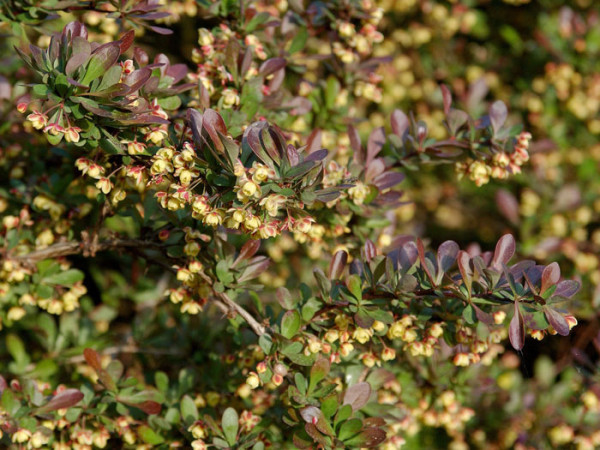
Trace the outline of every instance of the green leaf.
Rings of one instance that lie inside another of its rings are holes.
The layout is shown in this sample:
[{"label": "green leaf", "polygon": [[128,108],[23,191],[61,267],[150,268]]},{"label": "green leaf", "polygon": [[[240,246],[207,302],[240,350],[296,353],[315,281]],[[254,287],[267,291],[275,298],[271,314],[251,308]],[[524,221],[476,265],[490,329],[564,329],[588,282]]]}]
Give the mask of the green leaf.
[{"label": "green leaf", "polygon": [[325,417],[329,419],[334,415],[337,410],[338,406],[338,397],[336,393],[324,399],[321,404],[321,409]]},{"label": "green leaf", "polygon": [[181,105],[182,102],[180,97],[176,95],[168,97],[162,98],[158,100],[158,103],[163,109],[171,111],[178,109]]},{"label": "green leaf", "polygon": [[111,45],[106,45],[95,52],[91,57],[89,61],[83,78],[79,83],[89,86],[90,83],[105,73],[105,71],[115,63],[119,57],[120,51],[119,45],[116,42]]},{"label": "green leaf", "polygon": [[291,54],[295,53],[301,50],[305,47],[308,37],[308,33],[306,27],[301,27],[296,33],[292,41],[288,51]]},{"label": "green leaf", "polygon": [[360,277],[358,275],[354,274],[349,277],[346,283],[346,284],[348,288],[352,294],[356,299],[361,300],[362,298],[362,281]]},{"label": "green leaf", "polygon": [[8,351],[11,355],[15,361],[18,366],[22,366],[28,364],[30,360],[29,356],[25,348],[23,341],[15,334],[12,333],[7,335],[5,340]]},{"label": "green leaf", "polygon": [[359,419],[352,419],[345,422],[341,425],[339,433],[338,438],[343,441],[352,437],[358,433],[362,428],[362,421]]},{"label": "green leaf", "polygon": [[315,388],[319,382],[325,378],[328,374],[330,370],[330,363],[328,359],[324,358],[319,358],[316,362],[311,369],[310,377],[310,381],[308,391],[309,395]]},{"label": "green leaf", "polygon": [[158,445],[164,442],[164,438],[158,434],[147,425],[141,425],[137,430],[138,434],[144,442],[153,445]]},{"label": "green leaf", "polygon": [[120,65],[115,65],[108,70],[104,75],[100,84],[97,89],[97,91],[102,91],[118,83],[120,80],[122,72],[122,69]]},{"label": "green leaf", "polygon": [[44,84],[37,84],[33,86],[32,90],[35,95],[42,97],[46,96],[49,92],[49,87]]},{"label": "green leaf", "polygon": [[307,389],[306,378],[300,372],[296,372],[294,376],[295,383],[301,395],[305,397]]},{"label": "green leaf", "polygon": [[273,342],[271,336],[267,334],[264,334],[260,336],[258,341],[259,345],[264,352],[268,355],[270,354],[273,347]]},{"label": "green leaf", "polygon": [[230,268],[228,262],[224,260],[218,262],[216,269],[216,273],[219,280],[225,285],[232,283],[234,280],[234,275],[230,272]]},{"label": "green leaf", "polygon": [[246,116],[249,121],[256,115],[263,98],[262,89],[263,80],[262,77],[256,77],[245,83],[242,89],[240,100],[241,110]]},{"label": "green leaf", "polygon": [[222,428],[226,439],[228,443],[232,446],[236,443],[239,424],[238,421],[239,420],[237,412],[233,408],[229,407],[224,412],[222,418]]},{"label": "green leaf", "polygon": [[181,414],[183,421],[187,424],[191,424],[199,419],[199,413],[197,408],[193,400],[189,395],[185,395],[182,399],[180,408],[181,410]]},{"label": "green leaf", "polygon": [[285,338],[290,339],[297,334],[300,329],[301,325],[301,319],[300,315],[296,309],[292,311],[287,311],[283,316],[281,326],[281,333]]},{"label": "green leaf", "polygon": [[44,278],[40,281],[47,284],[54,285],[70,286],[84,279],[84,273],[76,269],[70,269],[63,272],[58,273]]}]

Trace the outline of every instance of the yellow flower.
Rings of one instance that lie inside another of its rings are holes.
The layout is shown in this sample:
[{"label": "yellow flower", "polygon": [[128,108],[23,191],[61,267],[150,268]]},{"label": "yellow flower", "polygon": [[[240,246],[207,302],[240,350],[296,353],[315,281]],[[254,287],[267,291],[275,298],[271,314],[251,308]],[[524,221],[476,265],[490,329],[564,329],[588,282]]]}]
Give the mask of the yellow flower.
[{"label": "yellow flower", "polygon": [[209,226],[217,227],[218,226],[222,224],[223,220],[223,216],[220,211],[216,210],[213,210],[204,216],[203,221],[203,223]]},{"label": "yellow flower", "polygon": [[396,353],[394,349],[387,347],[382,351],[381,358],[384,361],[389,361],[395,359],[396,355]]},{"label": "yellow flower", "polygon": [[110,192],[114,186],[112,182],[111,182],[109,178],[101,177],[96,183],[96,187],[102,191],[105,195],[109,193],[111,193]]},{"label": "yellow flower", "polygon": [[261,222],[260,218],[253,214],[248,212],[245,218],[244,223],[245,227],[249,230],[255,230],[259,228],[261,224]]},{"label": "yellow flower", "polygon": [[24,428],[20,428],[13,434],[12,438],[12,442],[17,443],[23,443],[27,442],[31,438],[32,434],[29,430]]},{"label": "yellow flower", "polygon": [[360,328],[356,328],[353,334],[353,338],[359,342],[359,343],[364,344],[370,340],[372,335],[372,331],[370,329]]}]

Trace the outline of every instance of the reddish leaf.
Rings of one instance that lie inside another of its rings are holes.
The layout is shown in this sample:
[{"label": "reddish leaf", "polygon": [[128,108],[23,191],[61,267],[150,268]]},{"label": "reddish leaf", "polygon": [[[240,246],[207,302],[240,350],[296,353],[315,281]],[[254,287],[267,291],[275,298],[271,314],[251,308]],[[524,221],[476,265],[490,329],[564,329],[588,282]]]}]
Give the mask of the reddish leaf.
[{"label": "reddish leaf", "polygon": [[320,444],[325,448],[327,447],[327,440],[326,440],[324,435],[320,433],[315,425],[311,423],[307,423],[306,425],[305,423],[305,430],[311,438],[312,438]]},{"label": "reddish leaf", "polygon": [[377,250],[374,243],[369,239],[367,239],[365,243],[363,248],[364,254],[364,259],[368,262],[369,262],[374,258],[377,256]]},{"label": "reddish leaf", "polygon": [[135,47],[133,52],[135,61],[141,66],[145,66],[149,62],[149,58],[147,53],[139,47]]},{"label": "reddish leaf", "polygon": [[310,154],[314,151],[322,148],[322,133],[320,129],[315,129],[309,136],[307,140],[306,147],[306,153]]},{"label": "reddish leaf", "polygon": [[353,411],[357,411],[367,404],[371,394],[371,387],[369,383],[365,382],[360,382],[349,387],[346,391],[344,395],[343,402],[344,405],[348,404],[352,406]]},{"label": "reddish leaf", "polygon": [[407,116],[403,111],[397,109],[392,112],[391,117],[391,127],[394,134],[402,138],[409,127],[409,120]]},{"label": "reddish leaf", "polygon": [[140,409],[147,414],[151,415],[158,414],[159,414],[162,408],[160,404],[158,402],[152,401],[149,400],[135,405],[132,405]]},{"label": "reddish leaf", "polygon": [[371,161],[367,166],[364,178],[366,183],[370,183],[375,178],[384,173],[385,169],[385,164],[381,158],[378,158]]},{"label": "reddish leaf", "polygon": [[556,284],[557,284],[560,278],[560,268],[557,262],[553,262],[545,267],[542,273],[541,282],[540,294],[543,294],[547,289]]},{"label": "reddish leaf", "polygon": [[365,448],[370,448],[375,447],[384,442],[387,436],[385,431],[383,429],[371,427],[372,428],[367,428],[362,431],[356,436],[344,442],[349,447],[354,448],[358,447]]},{"label": "reddish leaf", "polygon": [[452,101],[452,95],[450,91],[446,85],[443,84],[439,87],[441,88],[443,100],[444,110],[445,115],[448,115],[449,112],[451,107]]},{"label": "reddish leaf", "polygon": [[102,370],[100,357],[98,353],[94,350],[90,348],[86,348],[83,352],[83,355],[86,361],[94,370],[98,372],[98,371]]},{"label": "reddish leaf", "polygon": [[339,279],[343,272],[347,263],[348,257],[348,253],[343,250],[339,250],[333,257],[330,263],[329,270],[329,279]]},{"label": "reddish leaf", "polygon": [[524,345],[525,335],[525,331],[524,320],[521,312],[519,307],[519,303],[517,300],[514,304],[514,309],[515,309],[513,318],[511,320],[509,327],[509,339],[513,347],[517,350],[521,350]]},{"label": "reddish leaf", "polygon": [[215,111],[209,108],[204,111],[203,118],[203,128],[207,131],[213,142],[215,147],[217,151],[224,152],[224,146],[218,134],[219,133],[227,136],[227,129],[224,121],[222,117]]},{"label": "reddish leaf", "polygon": [[569,325],[565,319],[563,315],[551,308],[545,306],[544,313],[547,319],[551,326],[555,329],[557,333],[563,336],[569,335],[570,329]]},{"label": "reddish leaf", "polygon": [[234,262],[231,267],[235,267],[238,263],[242,261],[250,258],[254,256],[260,248],[261,242],[260,240],[248,240],[242,247],[239,255]]},{"label": "reddish leaf", "polygon": [[515,241],[513,235],[507,234],[500,238],[496,246],[493,258],[491,263],[491,267],[497,270],[501,270],[503,266],[509,262],[515,252],[516,246]]},{"label": "reddish leaf", "polygon": [[63,28],[62,35],[65,36],[71,36],[71,40],[76,37],[80,37],[87,40],[88,36],[88,32],[84,24],[80,22],[74,21],[69,23]]},{"label": "reddish leaf", "polygon": [[71,407],[77,404],[83,399],[84,395],[83,393],[76,389],[66,389],[55,396],[46,404],[41,407],[37,409],[37,413],[46,413],[48,412]]},{"label": "reddish leaf", "polygon": [[129,30],[129,31],[123,34],[118,42],[119,42],[121,55],[122,54],[128,50],[131,46],[132,45],[134,40],[135,34],[134,30]]}]

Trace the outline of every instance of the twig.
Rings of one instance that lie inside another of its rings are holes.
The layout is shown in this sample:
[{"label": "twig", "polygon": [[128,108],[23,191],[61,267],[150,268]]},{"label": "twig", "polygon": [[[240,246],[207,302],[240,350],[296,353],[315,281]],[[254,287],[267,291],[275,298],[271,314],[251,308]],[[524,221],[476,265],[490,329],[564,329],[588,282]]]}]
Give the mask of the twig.
[{"label": "twig", "polygon": [[[80,242],[65,242],[54,244],[44,249],[34,251],[24,255],[13,257],[12,259],[26,265],[32,266],[37,262],[47,259],[77,254],[82,254],[87,257],[92,256],[98,251],[117,249],[129,249],[140,256],[162,266],[171,271],[174,269],[165,263],[151,259],[138,250],[144,248],[152,248],[161,249],[165,246],[157,242],[132,239],[112,239],[99,242],[91,242],[88,240]],[[262,325],[247,311],[240,305],[227,296],[227,294],[217,292],[213,290],[215,297],[219,299],[215,301],[216,306],[225,314],[229,314],[232,312],[239,314],[248,324],[258,337],[266,333],[266,328]],[[200,274],[208,284],[212,286],[212,280],[201,272]]]},{"label": "twig", "polygon": [[265,327],[258,322],[252,315],[241,306],[228,297],[226,293],[217,293],[217,294],[224,304],[236,312],[245,320],[255,333],[259,337],[266,333]]},{"label": "twig", "polygon": [[32,265],[41,260],[77,254],[89,254],[90,246],[93,246],[95,251],[100,251],[123,248],[162,248],[163,245],[155,242],[132,239],[112,239],[95,243],[85,242],[63,242],[55,244],[43,249],[34,251],[30,253],[12,258],[17,261],[28,265]]}]

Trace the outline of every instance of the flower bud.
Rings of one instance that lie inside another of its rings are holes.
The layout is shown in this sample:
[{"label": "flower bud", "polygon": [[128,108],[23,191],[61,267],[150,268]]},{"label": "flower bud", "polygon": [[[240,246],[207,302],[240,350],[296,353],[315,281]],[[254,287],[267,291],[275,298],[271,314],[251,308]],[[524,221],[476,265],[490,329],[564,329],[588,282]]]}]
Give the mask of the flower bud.
[{"label": "flower bud", "polygon": [[246,380],[246,384],[252,389],[256,389],[260,384],[260,380],[257,374],[253,372],[251,372],[247,378]]}]

